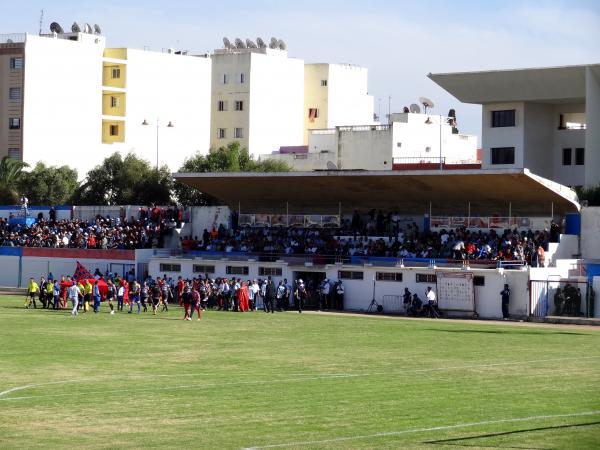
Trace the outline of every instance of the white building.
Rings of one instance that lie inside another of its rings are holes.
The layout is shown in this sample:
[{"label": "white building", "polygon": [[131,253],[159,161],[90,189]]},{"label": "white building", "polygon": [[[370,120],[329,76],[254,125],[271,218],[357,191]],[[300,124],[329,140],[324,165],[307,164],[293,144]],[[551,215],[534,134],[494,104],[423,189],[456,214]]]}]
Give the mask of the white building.
[{"label": "white building", "polygon": [[600,97],[600,64],[587,65],[443,74],[429,74],[430,78],[462,102],[482,105],[482,128],[483,168],[528,168],[534,173],[568,186],[597,185],[600,181]]},{"label": "white building", "polygon": [[248,148],[249,152],[254,154],[269,153],[284,145],[301,145],[303,140],[304,74],[304,64],[302,60],[288,57],[286,49],[257,46],[248,48],[244,43],[242,47],[229,46],[225,49],[215,50],[212,56],[212,97],[210,129],[210,147],[215,148],[225,146],[233,141],[239,141],[242,147]]},{"label": "white building", "polygon": [[274,154],[262,156],[266,159],[283,160],[295,170],[302,171],[331,169],[360,170],[383,170],[419,168],[427,168],[428,164],[435,168],[439,167],[440,159],[446,168],[454,166],[478,168],[477,136],[454,133],[450,118],[438,115],[414,113],[398,113],[391,115],[391,124],[386,125],[339,126],[334,128],[309,130],[308,145],[289,149],[282,149]]},{"label": "white building", "polygon": [[309,129],[319,129],[334,128],[338,126],[369,125],[373,123],[373,97],[368,94],[368,69],[354,65],[346,64],[306,64],[304,68],[304,89],[305,95],[304,126],[305,130],[304,144],[308,144]]},{"label": "white building", "polygon": [[[105,48],[105,38],[99,34],[74,32],[38,36],[28,34],[0,35],[0,158],[7,155],[34,165],[39,161],[52,165],[69,165],[77,169],[81,178],[93,167],[117,150],[124,154],[131,151],[155,164],[157,157],[157,137],[159,133],[159,162],[168,164],[171,170],[178,170],[186,156],[198,150],[205,151],[209,148],[210,81],[210,60],[206,58],[136,50]],[[161,129],[170,121],[174,127]],[[160,127],[156,129],[157,117],[161,118]],[[145,119],[151,126],[141,126]]]}]

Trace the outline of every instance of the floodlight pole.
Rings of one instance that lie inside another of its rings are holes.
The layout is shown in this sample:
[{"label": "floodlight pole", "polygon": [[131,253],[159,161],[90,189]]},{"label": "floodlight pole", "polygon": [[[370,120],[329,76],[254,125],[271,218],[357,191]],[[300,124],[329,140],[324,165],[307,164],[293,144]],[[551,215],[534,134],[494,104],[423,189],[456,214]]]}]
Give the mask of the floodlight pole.
[{"label": "floodlight pole", "polygon": [[440,115],[439,128],[439,158],[440,156],[439,167],[440,171],[444,170],[443,169],[442,150],[442,115]]}]

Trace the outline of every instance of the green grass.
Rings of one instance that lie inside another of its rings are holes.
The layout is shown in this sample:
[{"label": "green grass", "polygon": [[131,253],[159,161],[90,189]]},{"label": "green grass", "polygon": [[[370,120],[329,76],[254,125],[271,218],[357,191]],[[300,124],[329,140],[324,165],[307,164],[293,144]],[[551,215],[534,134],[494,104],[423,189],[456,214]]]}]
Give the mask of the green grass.
[{"label": "green grass", "polygon": [[23,310],[21,297],[0,297],[0,392],[25,385],[35,385],[0,395],[0,448],[187,448],[236,449],[298,442],[293,448],[487,448],[598,448],[600,441],[600,330],[572,327],[524,326],[368,317],[283,313],[273,315],[209,312],[201,322],[183,322],[179,307],[159,316],[118,314],[88,314],[72,317],[63,311]]}]

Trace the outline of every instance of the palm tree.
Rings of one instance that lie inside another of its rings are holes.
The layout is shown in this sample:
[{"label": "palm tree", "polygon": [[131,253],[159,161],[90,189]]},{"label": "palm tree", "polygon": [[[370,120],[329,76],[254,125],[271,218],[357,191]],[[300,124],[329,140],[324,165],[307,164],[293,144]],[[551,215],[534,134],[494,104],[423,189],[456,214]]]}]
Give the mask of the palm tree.
[{"label": "palm tree", "polygon": [[24,168],[29,167],[27,163],[4,156],[0,162],[0,204],[15,204],[19,201],[19,196],[16,190],[16,186],[19,179]]}]

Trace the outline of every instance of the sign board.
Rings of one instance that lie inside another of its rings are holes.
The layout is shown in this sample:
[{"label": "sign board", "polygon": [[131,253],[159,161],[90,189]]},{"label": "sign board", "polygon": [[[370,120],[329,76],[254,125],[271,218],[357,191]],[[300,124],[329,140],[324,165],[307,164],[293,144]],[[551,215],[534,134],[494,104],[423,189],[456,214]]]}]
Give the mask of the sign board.
[{"label": "sign board", "polygon": [[469,272],[436,272],[437,286],[437,291],[438,307],[443,310],[464,311],[475,312],[475,305],[473,281],[473,273]]}]

